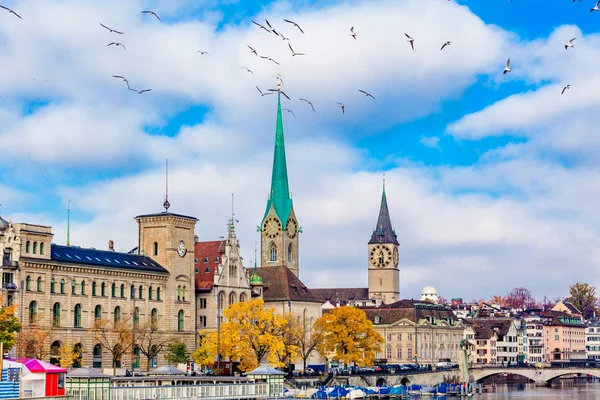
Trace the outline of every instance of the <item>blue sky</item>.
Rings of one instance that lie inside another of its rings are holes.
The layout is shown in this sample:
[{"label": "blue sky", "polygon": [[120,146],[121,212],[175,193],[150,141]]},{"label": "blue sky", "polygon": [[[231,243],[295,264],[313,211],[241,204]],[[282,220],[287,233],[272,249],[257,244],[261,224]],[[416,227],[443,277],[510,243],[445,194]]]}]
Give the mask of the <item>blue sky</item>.
[{"label": "blue sky", "polygon": [[[136,246],[134,215],[161,210],[165,159],[170,158],[172,211],[198,216],[197,236],[206,241],[224,235],[231,192],[235,192],[242,252],[249,264],[269,185],[275,117],[274,96],[260,97],[254,86],[275,87],[275,72],[284,75],[284,90],[294,98],[283,105],[295,111],[284,116],[290,184],[299,221],[304,228],[301,251],[301,278],[310,286],[361,286],[366,285],[367,241],[377,216],[382,174],[386,173],[391,214],[401,241],[401,288],[403,297],[418,297],[421,287],[433,284],[444,297],[488,297],[524,285],[538,296],[565,296],[569,285],[578,280],[597,284],[600,214],[596,209],[598,170],[594,113],[600,100],[600,82],[595,73],[600,65],[600,12],[589,13],[594,2],[520,0],[495,2],[428,0],[320,2],[189,1],[157,2],[8,1],[24,20],[0,12],[0,149],[0,214],[17,221],[52,225],[56,243],[64,243],[67,201],[72,200],[74,243],[101,248],[112,238],[123,251]],[[308,55],[292,58],[285,42],[250,23],[267,19],[290,39],[295,50]],[[125,84],[111,77],[123,74],[135,88],[153,88],[143,95],[127,92]],[[245,45],[280,60],[281,67],[252,56]],[[155,9],[164,22],[138,14],[141,9]],[[305,29],[305,36],[281,19],[294,19]],[[104,31],[99,22],[126,32],[121,36]],[[507,57],[512,59],[513,73],[501,75]],[[313,113],[298,97],[311,98],[318,112]],[[113,40],[123,41],[128,50],[105,46]],[[371,91],[378,100],[363,97],[356,89]],[[576,36],[575,48],[564,50],[564,43]],[[402,33],[415,37],[414,53]],[[357,41],[348,36],[350,26],[356,27]],[[336,102],[346,104],[346,114],[342,116]],[[453,44],[440,52],[439,47],[448,39]],[[559,94],[566,83],[574,85],[563,95]],[[239,67],[251,67],[254,77]]]}]

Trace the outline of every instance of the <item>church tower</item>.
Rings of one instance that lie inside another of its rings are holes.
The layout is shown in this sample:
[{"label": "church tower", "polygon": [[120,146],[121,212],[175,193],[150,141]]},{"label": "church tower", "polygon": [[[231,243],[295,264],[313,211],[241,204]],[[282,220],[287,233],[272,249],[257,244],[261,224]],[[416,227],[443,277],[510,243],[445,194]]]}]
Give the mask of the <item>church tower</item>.
[{"label": "church tower", "polygon": [[376,227],[368,244],[369,267],[368,270],[368,282],[369,298],[376,299],[378,303],[390,304],[400,300],[399,244],[395,231],[393,230],[388,208],[384,181],[380,209]]},{"label": "church tower", "polygon": [[261,233],[261,266],[287,266],[295,275],[299,277],[299,235],[301,231],[296,218],[289,189],[286,161],[280,95],[278,91],[277,119],[274,155],[271,186],[264,216],[259,228]]}]

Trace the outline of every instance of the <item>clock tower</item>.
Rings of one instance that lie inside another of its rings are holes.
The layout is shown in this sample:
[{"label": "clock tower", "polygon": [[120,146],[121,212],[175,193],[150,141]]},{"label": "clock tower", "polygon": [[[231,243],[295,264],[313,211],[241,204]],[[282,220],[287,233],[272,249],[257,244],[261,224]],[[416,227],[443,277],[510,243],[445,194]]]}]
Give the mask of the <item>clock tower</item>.
[{"label": "clock tower", "polygon": [[385,189],[385,181],[384,179],[381,204],[377,224],[368,243],[368,259],[369,263],[368,274],[368,283],[369,299],[375,299],[379,303],[390,304],[400,300],[400,281],[399,258],[399,243],[390,218]]},{"label": "clock tower", "polygon": [[301,230],[296,218],[289,189],[286,161],[280,94],[278,91],[277,119],[274,155],[271,186],[264,216],[258,229],[261,233],[261,266],[287,266],[295,276],[299,276],[299,234]]}]

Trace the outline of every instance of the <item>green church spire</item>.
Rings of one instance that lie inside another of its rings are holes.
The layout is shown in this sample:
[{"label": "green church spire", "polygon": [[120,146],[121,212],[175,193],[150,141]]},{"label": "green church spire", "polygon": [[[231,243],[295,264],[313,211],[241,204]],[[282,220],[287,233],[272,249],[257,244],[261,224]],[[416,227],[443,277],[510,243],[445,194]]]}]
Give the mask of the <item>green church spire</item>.
[{"label": "green church spire", "polygon": [[290,195],[288,180],[286,159],[281,104],[280,92],[278,92],[277,119],[275,144],[272,175],[271,186],[265,217],[269,211],[271,204],[275,209],[275,211],[281,221],[284,229],[292,207],[292,202]]}]

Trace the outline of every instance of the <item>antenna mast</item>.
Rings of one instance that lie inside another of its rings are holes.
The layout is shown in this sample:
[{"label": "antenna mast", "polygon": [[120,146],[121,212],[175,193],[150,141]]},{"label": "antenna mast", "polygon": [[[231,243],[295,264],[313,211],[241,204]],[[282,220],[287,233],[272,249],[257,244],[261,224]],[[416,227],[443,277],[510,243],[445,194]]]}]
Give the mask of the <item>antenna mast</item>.
[{"label": "antenna mast", "polygon": [[165,208],[165,212],[168,212],[168,210],[170,206],[170,204],[168,200],[168,159],[166,159],[166,181],[165,200],[162,206]]}]

